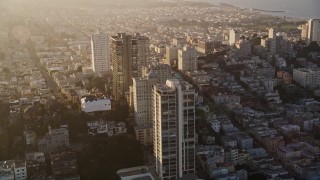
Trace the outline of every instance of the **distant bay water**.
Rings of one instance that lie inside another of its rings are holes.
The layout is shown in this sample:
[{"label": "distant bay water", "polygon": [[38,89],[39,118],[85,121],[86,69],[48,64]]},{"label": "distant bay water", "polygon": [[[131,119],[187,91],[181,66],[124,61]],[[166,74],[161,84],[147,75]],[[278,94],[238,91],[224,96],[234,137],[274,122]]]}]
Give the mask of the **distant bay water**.
[{"label": "distant bay water", "polygon": [[221,3],[224,3],[232,5],[243,8],[248,8],[248,9],[252,8],[270,11],[285,11],[283,12],[275,12],[277,13],[269,12],[262,12],[265,14],[269,14],[279,16],[284,16],[297,18],[302,19],[307,19],[316,18],[320,19],[320,0],[192,0],[195,1],[209,2],[216,5],[217,5]]}]

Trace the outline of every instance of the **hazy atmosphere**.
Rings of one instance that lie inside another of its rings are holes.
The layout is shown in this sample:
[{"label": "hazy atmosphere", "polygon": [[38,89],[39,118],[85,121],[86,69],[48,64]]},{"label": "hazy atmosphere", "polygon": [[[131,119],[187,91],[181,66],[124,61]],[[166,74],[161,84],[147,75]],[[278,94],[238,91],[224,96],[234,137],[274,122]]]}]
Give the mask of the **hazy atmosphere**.
[{"label": "hazy atmosphere", "polygon": [[320,177],[320,0],[74,0],[0,0],[0,180],[316,180]]}]

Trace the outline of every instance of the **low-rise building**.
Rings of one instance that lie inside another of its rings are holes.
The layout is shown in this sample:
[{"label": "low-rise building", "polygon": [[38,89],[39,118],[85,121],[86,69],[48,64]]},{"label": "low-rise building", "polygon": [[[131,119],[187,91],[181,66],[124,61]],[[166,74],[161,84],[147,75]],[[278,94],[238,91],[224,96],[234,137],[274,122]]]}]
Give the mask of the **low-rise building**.
[{"label": "low-rise building", "polygon": [[44,152],[49,152],[53,151],[60,150],[70,147],[69,140],[69,133],[68,129],[63,127],[61,128],[55,129],[51,129],[50,125],[49,128],[49,132],[42,138],[38,140],[38,147],[39,151]]},{"label": "low-rise building", "polygon": [[45,161],[45,156],[43,152],[35,152],[33,153],[27,153],[26,156],[26,163],[28,174],[28,178],[31,179],[39,179],[47,177],[47,165]]},{"label": "low-rise building", "polygon": [[120,122],[108,121],[98,120],[100,121],[93,121],[87,122],[88,129],[88,133],[92,135],[102,134],[106,134],[109,136],[117,135],[119,134],[126,133],[127,131],[126,125],[124,122]]},{"label": "low-rise building", "polygon": [[100,98],[92,97],[86,96],[88,97],[83,97],[81,100],[81,111],[88,113],[100,111],[107,111],[111,110],[111,100],[106,98]]},{"label": "low-rise building", "polygon": [[238,133],[240,134],[236,134],[237,144],[238,142],[238,148],[245,150],[247,150],[253,148],[253,140],[250,136],[245,133]]},{"label": "low-rise building", "polygon": [[14,160],[10,160],[8,161],[4,161],[0,162],[0,180],[15,180],[14,164]]},{"label": "low-rise building", "polygon": [[149,168],[146,166],[138,166],[140,167],[135,167],[122,169],[118,170],[117,173],[121,180],[134,180],[141,179],[155,180],[154,176],[150,173]]},{"label": "low-rise building", "polygon": [[21,160],[6,160],[8,161],[4,161],[0,162],[0,180],[27,180],[27,173],[26,162]]},{"label": "low-rise building", "polygon": [[16,160],[14,164],[14,168],[15,180],[27,180],[27,172],[26,161],[18,160]]},{"label": "low-rise building", "polygon": [[77,158],[76,153],[72,152],[63,152],[61,153],[50,153],[50,161],[52,174],[54,175],[56,179],[61,179],[76,180],[80,180],[80,177],[78,173],[78,169]]}]

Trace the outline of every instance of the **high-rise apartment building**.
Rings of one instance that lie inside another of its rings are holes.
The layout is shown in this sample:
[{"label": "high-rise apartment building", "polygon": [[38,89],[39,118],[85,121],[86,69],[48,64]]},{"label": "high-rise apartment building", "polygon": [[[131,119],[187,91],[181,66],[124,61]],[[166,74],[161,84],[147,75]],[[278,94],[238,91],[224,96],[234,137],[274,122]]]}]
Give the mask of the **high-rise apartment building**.
[{"label": "high-rise apartment building", "polygon": [[179,70],[184,72],[187,71],[192,71],[197,70],[197,53],[195,49],[196,48],[185,46],[181,49],[179,49],[178,54],[178,68]]},{"label": "high-rise apartment building", "polygon": [[270,28],[268,31],[268,38],[273,39],[275,38],[274,28]]},{"label": "high-rise apartment building", "polygon": [[236,30],[232,29],[230,30],[229,31],[229,44],[230,46],[235,44],[236,42],[240,40],[240,33]]},{"label": "high-rise apartment building", "polygon": [[146,65],[149,57],[149,46],[148,48],[149,40],[147,37],[136,34],[132,36],[124,33],[120,33],[116,36],[112,36],[110,39],[111,43],[111,58],[113,69],[113,95],[117,101],[118,100],[125,97],[129,90],[129,86],[132,85],[132,78],[140,76],[141,68]]},{"label": "high-rise apartment building", "polygon": [[251,43],[250,41],[241,39],[241,40],[236,43],[236,47],[238,48],[238,52],[239,56],[250,56],[251,54]]},{"label": "high-rise apartment building", "polygon": [[306,40],[308,39],[308,23],[306,24],[301,25],[300,29],[301,27],[301,39]]},{"label": "high-rise apartment building", "polygon": [[167,80],[166,84],[158,84],[154,86],[153,93],[153,118],[153,148],[155,159],[155,169],[161,179],[167,179],[165,180],[182,178],[185,174],[190,174],[195,172],[195,91],[191,84],[187,83],[187,82],[174,79],[175,80]]},{"label": "high-rise apartment building", "polygon": [[152,71],[156,73],[157,75],[157,83],[165,83],[167,79],[171,79],[172,75],[171,67],[169,65],[156,62],[152,62],[154,63],[151,63],[147,66],[142,67],[142,76],[144,77]]},{"label": "high-rise apartment building", "polygon": [[173,38],[172,41],[172,45],[177,46],[183,46],[186,42],[186,38],[184,37],[176,37],[178,38]]},{"label": "high-rise apartment building", "polygon": [[276,39],[273,39],[267,38],[265,39],[261,39],[261,46],[263,46],[266,50],[268,52],[275,53],[277,49],[276,48]]},{"label": "high-rise apartment building", "polygon": [[141,71],[141,68],[148,65],[149,64],[148,60],[149,60],[150,53],[149,42],[149,38],[145,36],[141,36],[140,34],[135,34],[133,38],[133,41],[137,41],[136,42],[138,46],[138,56],[137,54],[138,60],[136,64],[134,64],[134,69],[135,67],[138,71],[138,77],[141,77],[143,75]]},{"label": "high-rise apartment building", "polygon": [[147,145],[152,145],[152,90],[153,86],[157,83],[165,83],[167,79],[171,79],[171,69],[169,65],[165,64],[151,64],[147,67],[143,68],[143,77],[137,77],[133,78],[132,95],[134,117],[135,123],[135,127],[134,127],[137,140],[142,144]]},{"label": "high-rise apartment building", "polygon": [[109,51],[108,42],[108,38],[106,34],[98,31],[97,33],[91,35],[91,42],[92,62],[92,66],[93,70],[96,75],[101,75],[111,70],[110,56]]},{"label": "high-rise apartment building", "polygon": [[174,63],[173,61],[178,59],[178,49],[180,49],[176,46],[170,45],[172,46],[166,46],[166,62],[164,63],[171,65],[175,64]]},{"label": "high-rise apartment building", "polygon": [[320,43],[320,19],[310,19],[308,22],[308,41],[310,42],[315,41],[319,43]]},{"label": "high-rise apartment building", "polygon": [[209,52],[213,51],[214,47],[214,45],[213,41],[203,40],[202,41],[198,41],[198,44],[197,51],[204,54],[208,54]]}]

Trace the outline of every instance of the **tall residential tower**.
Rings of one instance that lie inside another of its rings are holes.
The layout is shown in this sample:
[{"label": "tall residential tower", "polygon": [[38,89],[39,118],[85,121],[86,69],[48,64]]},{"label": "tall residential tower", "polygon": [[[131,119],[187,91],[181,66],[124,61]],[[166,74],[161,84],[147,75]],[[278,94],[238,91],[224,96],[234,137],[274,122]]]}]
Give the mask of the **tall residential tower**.
[{"label": "tall residential tower", "polygon": [[148,48],[149,40],[147,37],[136,34],[134,36],[128,35],[124,33],[120,33],[116,36],[112,36],[110,39],[111,43],[111,58],[113,70],[113,95],[117,101],[118,100],[125,97],[129,90],[129,86],[132,85],[132,77],[138,77],[141,73],[141,68],[146,65],[149,57],[149,50]]},{"label": "tall residential tower", "polygon": [[143,67],[143,77],[133,77],[132,96],[133,108],[135,124],[134,128],[137,140],[142,144],[147,145],[152,145],[152,104],[152,96],[153,98],[152,92],[153,86],[158,83],[165,83],[167,79],[171,79],[171,67],[167,64],[160,64],[156,64],[151,64],[147,67]]},{"label": "tall residential tower", "polygon": [[240,34],[237,30],[233,29],[229,30],[229,45],[231,46],[235,44],[236,42],[240,40]]},{"label": "tall residential tower", "polygon": [[308,41],[310,42],[315,41],[319,43],[320,43],[320,19],[310,19],[307,24],[308,24]]},{"label": "tall residential tower", "polygon": [[195,173],[195,91],[191,84],[187,83],[187,82],[174,79],[175,80],[167,80],[166,84],[158,84],[154,86],[153,93],[153,123],[154,137],[153,148],[155,159],[155,167],[157,172],[161,179],[166,179],[166,180],[182,178],[185,175]]},{"label": "tall residential tower", "polygon": [[96,75],[101,75],[111,70],[110,57],[109,52],[108,39],[107,35],[98,31],[97,33],[93,34],[92,33],[91,40],[92,62],[92,66],[93,70]]}]

